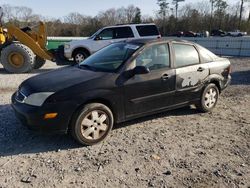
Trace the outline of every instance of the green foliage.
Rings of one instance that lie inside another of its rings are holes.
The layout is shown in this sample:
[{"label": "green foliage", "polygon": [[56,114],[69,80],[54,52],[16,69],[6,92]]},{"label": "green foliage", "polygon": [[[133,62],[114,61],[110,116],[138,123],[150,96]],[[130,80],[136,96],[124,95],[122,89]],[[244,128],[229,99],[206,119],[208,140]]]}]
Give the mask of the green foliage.
[{"label": "green foliage", "polygon": [[134,18],[132,22],[136,24],[138,24],[142,22],[141,17],[141,12],[140,8],[137,7],[136,9],[136,13]]},{"label": "green foliage", "polygon": [[157,0],[157,4],[159,5],[160,9],[158,12],[159,15],[163,18],[165,18],[167,16],[167,12],[169,8],[168,4],[169,6],[169,3],[165,0]]}]

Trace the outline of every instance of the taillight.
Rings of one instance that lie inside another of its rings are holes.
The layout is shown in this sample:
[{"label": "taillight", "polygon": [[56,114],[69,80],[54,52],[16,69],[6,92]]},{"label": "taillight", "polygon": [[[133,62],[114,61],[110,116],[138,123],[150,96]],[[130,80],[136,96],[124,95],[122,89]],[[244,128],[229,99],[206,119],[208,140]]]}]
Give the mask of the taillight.
[{"label": "taillight", "polygon": [[159,39],[163,36],[160,35],[159,34],[157,38]]}]

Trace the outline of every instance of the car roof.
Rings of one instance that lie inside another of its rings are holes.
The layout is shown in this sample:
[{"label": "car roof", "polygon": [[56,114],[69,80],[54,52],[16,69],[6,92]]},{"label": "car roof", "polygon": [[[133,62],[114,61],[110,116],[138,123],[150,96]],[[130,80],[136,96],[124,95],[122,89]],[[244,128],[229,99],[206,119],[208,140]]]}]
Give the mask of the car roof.
[{"label": "car roof", "polygon": [[123,27],[138,26],[153,26],[151,25],[157,26],[153,23],[147,23],[143,24],[119,24],[111,26],[108,26],[104,27],[105,29],[108,28],[116,28]]},{"label": "car roof", "polygon": [[186,40],[176,39],[172,38],[174,39],[169,38],[171,39],[167,39],[162,38],[158,39],[130,39],[126,40],[126,42],[131,43],[144,45],[149,44],[155,43],[166,42],[179,42],[189,44],[193,44],[195,43]]}]

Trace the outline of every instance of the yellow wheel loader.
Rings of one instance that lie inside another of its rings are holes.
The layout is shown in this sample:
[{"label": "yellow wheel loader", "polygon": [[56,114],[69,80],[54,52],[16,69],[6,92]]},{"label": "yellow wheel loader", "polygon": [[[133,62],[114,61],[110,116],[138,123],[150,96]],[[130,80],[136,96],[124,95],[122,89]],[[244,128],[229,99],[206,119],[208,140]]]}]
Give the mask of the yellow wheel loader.
[{"label": "yellow wheel loader", "polygon": [[59,50],[55,50],[49,51],[46,48],[47,38],[46,27],[44,23],[42,22],[39,23],[37,31],[35,31],[29,27],[23,28],[21,29],[15,26],[11,25],[3,29],[2,22],[3,13],[0,13],[0,23],[1,21],[0,30],[0,62],[3,66],[5,70],[11,73],[24,73],[29,72],[34,69],[38,69],[45,64],[46,60],[55,61],[59,64],[67,64],[72,63],[66,59],[63,55],[59,55]]}]

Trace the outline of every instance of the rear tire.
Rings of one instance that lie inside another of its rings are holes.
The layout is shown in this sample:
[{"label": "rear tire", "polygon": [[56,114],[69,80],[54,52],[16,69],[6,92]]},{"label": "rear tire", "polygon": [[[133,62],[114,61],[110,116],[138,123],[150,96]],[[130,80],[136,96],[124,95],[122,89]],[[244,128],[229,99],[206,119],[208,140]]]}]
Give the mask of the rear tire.
[{"label": "rear tire", "polygon": [[215,107],[217,103],[219,96],[219,92],[218,88],[215,84],[211,83],[212,84],[207,85],[202,94],[199,104],[196,105],[197,109],[203,112],[211,112]]},{"label": "rear tire", "polygon": [[106,106],[100,103],[91,103],[86,105],[85,105],[83,109],[77,113],[75,115],[72,121],[71,126],[71,133],[73,137],[74,137],[76,141],[83,145],[93,145],[98,143],[104,140],[112,129],[114,121],[113,115],[110,109]]},{"label": "rear tire", "polygon": [[46,62],[46,60],[38,56],[35,57],[35,63],[34,61],[33,67],[34,69],[38,69],[42,67]]},{"label": "rear tire", "polygon": [[35,56],[31,49],[28,47],[20,43],[12,43],[3,49],[1,53],[1,62],[6,71],[7,71],[11,73],[25,73],[29,72],[33,69],[33,65],[35,60]]}]

